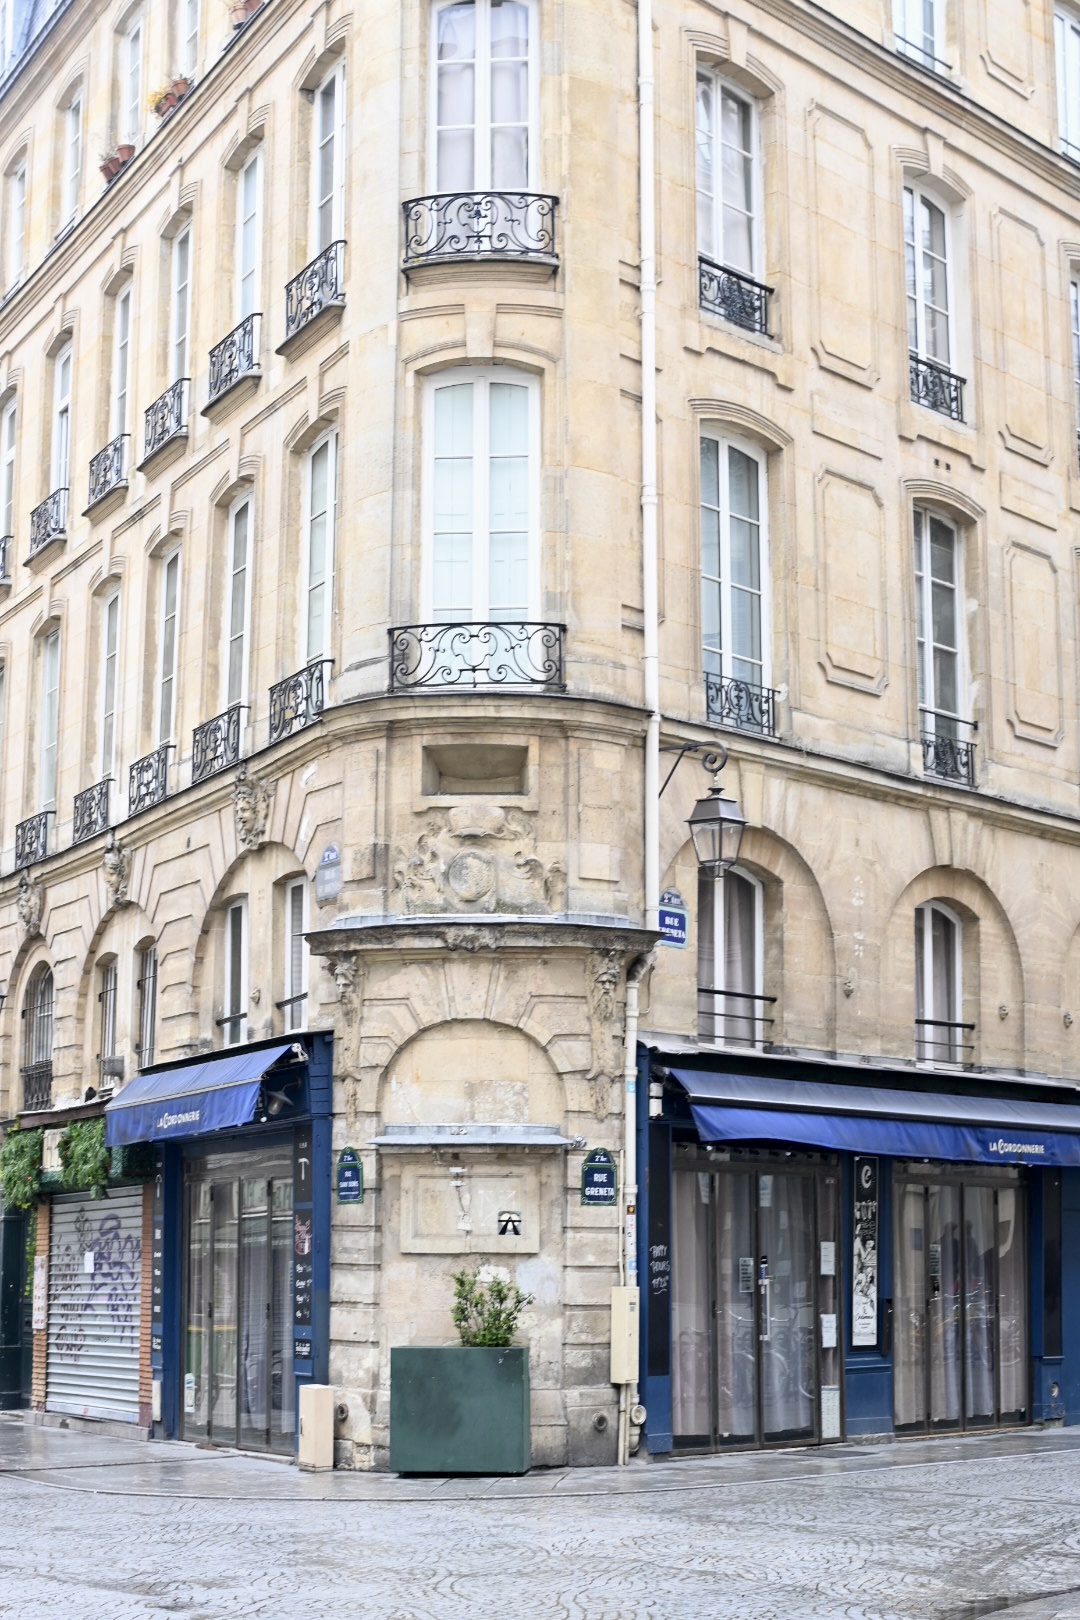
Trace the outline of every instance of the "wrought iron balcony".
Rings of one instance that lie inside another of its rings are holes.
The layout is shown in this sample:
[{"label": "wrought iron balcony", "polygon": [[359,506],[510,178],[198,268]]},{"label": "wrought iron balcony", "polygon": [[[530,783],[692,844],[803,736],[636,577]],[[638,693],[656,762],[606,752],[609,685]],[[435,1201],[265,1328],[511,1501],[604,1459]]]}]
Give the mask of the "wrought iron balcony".
[{"label": "wrought iron balcony", "polygon": [[171,441],[186,436],[188,432],[188,394],[190,379],[182,377],[168,387],[165,391],[144,413],[144,461],[149,459]]},{"label": "wrought iron balcony", "polygon": [[704,256],[699,256],[699,301],[702,308],[746,330],[768,336],[768,301],[774,290],[739,271],[718,265]]},{"label": "wrought iron balcony", "polygon": [[113,492],[126,487],[127,483],[125,464],[128,434],[119,434],[90,460],[89,475],[88,510]]},{"label": "wrought iron balcony", "polygon": [[776,735],[776,691],[739,678],[707,673],[705,677],[706,693],[706,713],[708,721],[772,736]]},{"label": "wrought iron balcony", "polygon": [[244,318],[227,336],[211,349],[210,354],[208,403],[212,404],[245,378],[259,376],[259,342],[261,314],[253,313]]},{"label": "wrought iron balcony", "polygon": [[13,536],[9,534],[0,536],[0,586],[11,584],[11,562],[13,543]]},{"label": "wrought iron balcony", "polygon": [[390,629],[390,691],[429,687],[472,688],[538,687],[561,690],[564,686],[564,625],[550,623],[482,622],[412,625]]},{"label": "wrought iron balcony", "polygon": [[28,1112],[38,1112],[51,1108],[52,1071],[53,1067],[51,1060],[21,1066],[20,1072],[23,1092],[23,1111]]},{"label": "wrought iron balcony", "polygon": [[962,1040],[962,1035],[973,1033],[976,1027],[974,1023],[922,1018],[915,1018],[916,1058],[921,1062],[955,1065],[970,1064],[974,1050],[974,1042]]},{"label": "wrought iron balcony", "polygon": [[322,714],[325,702],[325,667],[333,663],[331,659],[314,660],[298,672],[274,684],[270,690],[269,725],[269,740],[272,745],[291,733],[309,726]]},{"label": "wrought iron balcony", "polygon": [[109,825],[109,791],[112,778],[108,777],[75,796],[72,842],[75,846],[106,830]]},{"label": "wrought iron balcony", "polygon": [[748,1047],[760,1047],[770,1038],[769,1031],[775,1020],[766,1010],[776,1002],[776,996],[754,994],[741,990],[731,990],[698,986],[698,1038],[705,1042]]},{"label": "wrought iron balcony", "polygon": [[54,540],[64,538],[66,533],[69,488],[64,487],[54,491],[31,512],[29,555],[33,557]]},{"label": "wrought iron balcony", "polygon": [[974,786],[974,771],[976,743],[972,734],[978,730],[977,723],[965,721],[953,716],[922,708],[921,740],[924,773],[928,776],[970,787]]},{"label": "wrought iron balcony", "polygon": [[168,753],[173,745],[164,743],[129,767],[129,816],[134,814],[163,800],[167,793]]},{"label": "wrought iron balcony", "polygon": [[18,823],[15,830],[15,869],[27,867],[44,859],[47,853],[49,817],[55,812],[49,811],[42,811]]},{"label": "wrought iron balcony", "polygon": [[912,401],[960,422],[964,421],[963,404],[963,391],[965,380],[937,363],[910,352],[909,357],[910,392]]},{"label": "wrought iron balcony", "polygon": [[343,305],[345,301],[344,278],[344,240],[339,240],[331,244],[286,285],[286,342],[326,310]]},{"label": "wrought iron balcony", "polygon": [[193,735],[192,770],[192,782],[197,783],[239,761],[240,753],[240,715],[245,705],[235,704],[221,714],[195,728]]},{"label": "wrought iron balcony", "polygon": [[404,202],[404,267],[406,271],[430,263],[481,260],[530,260],[554,266],[558,263],[555,248],[555,216],[558,198],[522,192],[469,192],[437,194]]}]

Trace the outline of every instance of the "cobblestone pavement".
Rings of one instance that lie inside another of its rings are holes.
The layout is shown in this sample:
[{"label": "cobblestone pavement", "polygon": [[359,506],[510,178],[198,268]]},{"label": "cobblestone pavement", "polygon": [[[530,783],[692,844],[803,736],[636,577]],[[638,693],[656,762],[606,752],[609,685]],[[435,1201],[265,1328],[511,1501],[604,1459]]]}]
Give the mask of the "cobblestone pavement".
[{"label": "cobblestone pavement", "polygon": [[282,1462],[37,1427],[0,1413],[0,1616],[57,1613],[71,1620],[180,1616],[187,1620],[312,1620],[349,1615],[365,1620],[541,1620],[959,1620],[1080,1620],[1080,1431],[1071,1430],[636,1465],[626,1470],[544,1471],[517,1480],[404,1480],[390,1475],[304,1475]]}]

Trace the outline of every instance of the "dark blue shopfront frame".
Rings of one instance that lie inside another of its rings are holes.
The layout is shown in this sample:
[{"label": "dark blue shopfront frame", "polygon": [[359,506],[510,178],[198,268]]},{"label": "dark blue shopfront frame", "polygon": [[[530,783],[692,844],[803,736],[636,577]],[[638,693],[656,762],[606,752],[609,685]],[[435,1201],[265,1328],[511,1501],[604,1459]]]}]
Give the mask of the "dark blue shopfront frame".
[{"label": "dark blue shopfront frame", "polygon": [[158,1142],[190,1138],[249,1124],[254,1117],[264,1076],[294,1045],[289,1043],[186,1063],[165,1071],[137,1075],[116,1100],[106,1104],[106,1144],[109,1148],[142,1142]]}]

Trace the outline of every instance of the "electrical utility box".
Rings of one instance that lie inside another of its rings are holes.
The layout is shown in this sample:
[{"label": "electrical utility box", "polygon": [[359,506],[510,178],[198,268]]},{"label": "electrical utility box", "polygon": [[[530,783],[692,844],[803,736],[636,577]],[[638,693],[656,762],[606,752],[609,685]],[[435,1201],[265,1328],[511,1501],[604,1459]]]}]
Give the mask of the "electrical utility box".
[{"label": "electrical utility box", "polygon": [[638,1287],[616,1286],[611,1290],[611,1348],[610,1369],[611,1383],[618,1385],[636,1382],[639,1374],[639,1341],[640,1295]]},{"label": "electrical utility box", "polygon": [[297,1454],[298,1465],[302,1469],[316,1471],[331,1470],[334,1464],[335,1389],[331,1386],[303,1382],[299,1388],[299,1430]]}]

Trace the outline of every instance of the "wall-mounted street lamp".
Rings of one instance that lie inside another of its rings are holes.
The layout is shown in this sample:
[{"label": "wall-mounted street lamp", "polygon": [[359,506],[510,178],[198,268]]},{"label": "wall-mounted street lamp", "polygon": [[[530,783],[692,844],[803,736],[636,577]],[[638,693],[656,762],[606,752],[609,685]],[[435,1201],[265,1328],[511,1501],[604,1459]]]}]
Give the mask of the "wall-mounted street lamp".
[{"label": "wall-mounted street lamp", "polygon": [[[713,774],[713,784],[708,795],[697,801],[688,822],[699,866],[716,876],[736,864],[746,823],[737,801],[724,797],[720,784],[720,774],[728,758],[727,750],[720,744],[714,749],[704,753],[700,761],[704,769]],[[686,753],[701,753],[701,744],[686,744],[677,750],[678,756],[660,790],[661,796],[670,781],[678,764]]]}]

